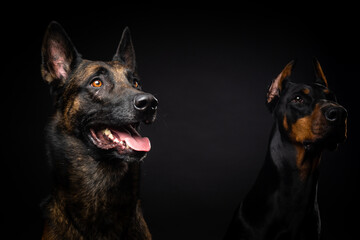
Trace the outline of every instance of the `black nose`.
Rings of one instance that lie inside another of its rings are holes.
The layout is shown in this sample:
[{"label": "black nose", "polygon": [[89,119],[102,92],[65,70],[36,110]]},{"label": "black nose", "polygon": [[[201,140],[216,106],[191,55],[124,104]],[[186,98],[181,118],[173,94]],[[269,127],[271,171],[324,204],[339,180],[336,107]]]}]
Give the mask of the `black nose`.
[{"label": "black nose", "polygon": [[337,107],[332,107],[328,108],[325,112],[325,116],[328,121],[332,123],[336,123],[345,120],[347,116],[347,112],[346,109],[340,106],[335,106]]},{"label": "black nose", "polygon": [[158,101],[153,95],[147,93],[143,93],[135,96],[134,101],[134,106],[138,111],[142,111],[153,110],[153,111],[157,109]]}]

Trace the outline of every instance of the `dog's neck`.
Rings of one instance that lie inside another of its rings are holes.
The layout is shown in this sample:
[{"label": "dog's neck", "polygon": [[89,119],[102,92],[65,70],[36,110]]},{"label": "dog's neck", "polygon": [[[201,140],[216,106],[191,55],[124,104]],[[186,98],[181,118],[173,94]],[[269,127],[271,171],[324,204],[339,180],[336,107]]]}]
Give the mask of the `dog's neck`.
[{"label": "dog's neck", "polygon": [[[50,202],[46,205],[47,211],[58,211],[58,219],[51,219],[58,225],[71,226],[73,229],[70,234],[80,234],[85,233],[100,236],[105,236],[112,233],[118,234],[127,230],[130,220],[136,218],[135,215],[140,211],[139,190],[140,162],[127,162],[117,159],[94,159],[94,155],[90,153],[77,137],[64,135],[56,141],[62,141],[63,143],[56,146],[49,146],[49,154],[53,164],[65,164],[68,166],[54,166],[54,188]],[[62,149],[53,149],[53,147],[58,148],[60,145]],[[71,149],[77,149],[76,154]],[[97,230],[92,227],[97,225]],[[66,138],[66,142],[61,140]]]},{"label": "dog's neck", "polygon": [[280,130],[279,126],[276,122],[273,127],[271,136],[269,142],[266,160],[268,161],[272,161],[278,170],[280,181],[293,184],[288,186],[293,189],[298,185],[298,187],[306,187],[310,183],[312,184],[317,182],[318,174],[318,166],[320,162],[321,154],[322,153],[321,149],[311,148],[306,149],[306,148],[303,144],[291,142]]},{"label": "dog's neck", "polygon": [[[308,175],[302,175],[302,170],[298,168],[297,160],[303,164],[307,164],[308,160],[311,164],[314,160],[314,153],[308,154],[305,150],[300,159],[297,146],[282,137],[277,125],[275,124],[272,130],[265,162],[258,176],[254,185],[243,201],[242,206],[243,216],[247,219],[249,223],[269,220],[268,217],[272,218],[277,217],[273,221],[288,219],[289,225],[294,214],[300,215],[301,214],[305,216],[306,212],[311,211],[317,203],[316,199],[318,174],[317,168],[306,172]],[[293,226],[298,226],[299,224],[293,223]],[[275,210],[277,214],[271,214]],[[300,217],[295,219],[302,219]]]},{"label": "dog's neck", "polygon": [[[269,195],[267,198],[273,198],[275,204],[280,206],[281,202],[287,204],[282,207],[281,208],[284,214],[301,212],[313,208],[316,203],[318,176],[318,164],[320,160],[321,153],[314,150],[308,152],[303,145],[290,142],[287,138],[283,136],[277,124],[275,124],[270,138],[265,162],[262,170],[260,174],[259,179],[263,179],[264,182],[257,184],[262,189],[261,185],[268,186],[266,185],[271,184],[272,190],[267,190]],[[267,183],[271,177],[272,179],[273,183]]]}]

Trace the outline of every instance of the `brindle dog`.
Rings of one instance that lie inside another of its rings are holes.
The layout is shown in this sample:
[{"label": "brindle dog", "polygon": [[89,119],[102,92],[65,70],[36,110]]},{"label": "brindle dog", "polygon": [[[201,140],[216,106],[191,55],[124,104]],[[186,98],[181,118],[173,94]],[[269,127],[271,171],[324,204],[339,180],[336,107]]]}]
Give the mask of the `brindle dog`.
[{"label": "brindle dog", "polygon": [[129,29],[123,31],[122,38],[113,59],[109,62],[84,60],[77,51],[61,26],[53,21],[47,29],[42,46],[42,76],[50,86],[56,111],[47,128],[47,149],[53,176],[53,189],[51,195],[43,204],[45,219],[43,239],[152,239],[143,217],[139,197],[139,175],[140,164],[150,149],[150,140],[138,133],[139,124],[143,122],[149,124],[155,120],[158,101],[154,96],[141,90],[135,63],[135,55]]}]

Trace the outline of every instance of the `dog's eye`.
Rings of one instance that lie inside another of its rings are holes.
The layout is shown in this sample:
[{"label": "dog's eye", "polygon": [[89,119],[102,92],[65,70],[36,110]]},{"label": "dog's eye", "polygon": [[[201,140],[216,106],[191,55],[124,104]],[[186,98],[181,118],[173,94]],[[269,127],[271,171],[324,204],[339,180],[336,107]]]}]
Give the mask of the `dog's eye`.
[{"label": "dog's eye", "polygon": [[303,103],[304,101],[302,97],[300,96],[296,96],[292,101],[292,102],[297,103]]},{"label": "dog's eye", "polygon": [[133,81],[133,85],[136,89],[137,88],[140,86],[138,81],[135,79]]},{"label": "dog's eye", "polygon": [[99,79],[95,79],[91,82],[91,86],[94,87],[98,88],[102,86],[103,84],[103,82]]}]

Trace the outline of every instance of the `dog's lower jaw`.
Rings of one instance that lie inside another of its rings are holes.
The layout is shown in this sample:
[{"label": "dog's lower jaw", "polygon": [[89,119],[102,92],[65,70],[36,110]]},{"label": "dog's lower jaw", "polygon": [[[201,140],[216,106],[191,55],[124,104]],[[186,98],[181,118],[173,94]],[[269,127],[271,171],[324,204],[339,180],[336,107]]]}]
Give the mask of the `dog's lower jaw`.
[{"label": "dog's lower jaw", "polygon": [[112,165],[114,167],[118,167],[118,166],[122,167],[123,165],[120,163],[125,163],[129,164],[136,163],[142,163],[146,157],[147,155],[147,153],[143,152],[134,152],[130,154],[121,154],[119,153],[115,150],[111,150],[106,153],[106,158],[99,158],[98,162],[99,161],[102,161]]},{"label": "dog's lower jaw", "polygon": [[87,127],[82,131],[84,136],[88,141],[89,148],[96,150],[97,149],[100,154],[101,158],[110,158],[115,161],[117,160],[129,162],[138,161],[142,161],[146,157],[147,153],[151,148],[150,140],[146,137],[142,137],[138,132],[139,122],[134,124],[126,124],[119,127],[112,127],[104,125],[97,126]]}]

